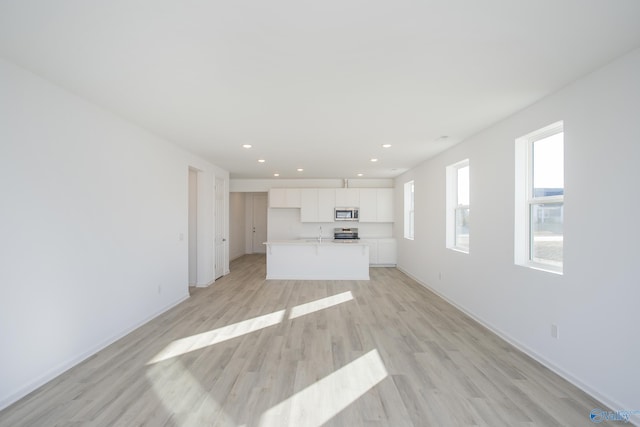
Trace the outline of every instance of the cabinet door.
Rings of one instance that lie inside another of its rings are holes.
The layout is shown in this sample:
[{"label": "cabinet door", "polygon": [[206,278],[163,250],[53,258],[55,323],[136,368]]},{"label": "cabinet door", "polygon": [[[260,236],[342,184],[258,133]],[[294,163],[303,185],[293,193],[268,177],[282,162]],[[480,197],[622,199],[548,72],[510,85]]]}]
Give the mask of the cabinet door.
[{"label": "cabinet door", "polygon": [[318,192],[318,215],[317,213],[318,222],[334,222],[335,217],[334,210],[336,206],[335,201],[335,189],[319,189]]},{"label": "cabinet door", "polygon": [[318,202],[319,202],[317,189],[301,189],[301,222],[318,222]]},{"label": "cabinet door", "polygon": [[273,188],[269,190],[269,208],[301,208],[301,189],[296,189]]},{"label": "cabinet door", "polygon": [[287,199],[286,194],[287,190],[282,188],[274,188],[269,190],[269,208],[282,208],[287,207],[286,202]]},{"label": "cabinet door", "polygon": [[360,195],[359,218],[360,222],[377,222],[377,198],[376,189],[360,189]]},{"label": "cabinet door", "polygon": [[377,258],[377,264],[382,265],[397,265],[396,246],[396,239],[378,239]]},{"label": "cabinet door", "polygon": [[376,265],[378,262],[378,240],[374,239],[365,239],[360,241],[362,242],[360,243],[366,243],[369,247],[369,264],[372,265]]},{"label": "cabinet door", "polygon": [[377,222],[394,222],[394,212],[393,189],[377,189]]},{"label": "cabinet door", "polygon": [[301,190],[299,189],[286,189],[286,206],[290,208],[300,208],[301,206]]},{"label": "cabinet door", "polygon": [[335,190],[335,206],[339,208],[343,208],[360,207],[360,189],[352,188],[340,188]]}]

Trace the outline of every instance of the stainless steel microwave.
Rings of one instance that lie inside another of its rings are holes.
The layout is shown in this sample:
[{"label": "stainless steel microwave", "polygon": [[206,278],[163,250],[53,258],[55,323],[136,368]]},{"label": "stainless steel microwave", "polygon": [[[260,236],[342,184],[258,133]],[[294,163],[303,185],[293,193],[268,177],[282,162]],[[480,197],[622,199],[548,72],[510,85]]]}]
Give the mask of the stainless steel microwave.
[{"label": "stainless steel microwave", "polygon": [[335,213],[334,217],[335,221],[359,221],[359,208],[335,208]]}]

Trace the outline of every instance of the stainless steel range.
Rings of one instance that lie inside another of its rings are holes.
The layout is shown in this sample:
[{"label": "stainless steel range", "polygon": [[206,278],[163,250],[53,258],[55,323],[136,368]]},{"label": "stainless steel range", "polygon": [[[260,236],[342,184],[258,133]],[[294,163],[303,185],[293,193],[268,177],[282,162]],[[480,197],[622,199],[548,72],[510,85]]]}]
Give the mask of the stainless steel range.
[{"label": "stainless steel range", "polygon": [[334,228],[334,242],[347,243],[352,242],[356,242],[359,240],[358,233],[358,228]]}]

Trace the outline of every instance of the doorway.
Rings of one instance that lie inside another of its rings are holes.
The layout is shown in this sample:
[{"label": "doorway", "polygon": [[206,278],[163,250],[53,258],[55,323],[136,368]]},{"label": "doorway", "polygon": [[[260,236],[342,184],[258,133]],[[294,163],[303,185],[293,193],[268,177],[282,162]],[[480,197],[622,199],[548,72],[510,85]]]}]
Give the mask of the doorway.
[{"label": "doorway", "polygon": [[267,241],[267,232],[268,198],[266,193],[254,193],[252,197],[252,253],[266,253],[266,247],[263,243]]}]

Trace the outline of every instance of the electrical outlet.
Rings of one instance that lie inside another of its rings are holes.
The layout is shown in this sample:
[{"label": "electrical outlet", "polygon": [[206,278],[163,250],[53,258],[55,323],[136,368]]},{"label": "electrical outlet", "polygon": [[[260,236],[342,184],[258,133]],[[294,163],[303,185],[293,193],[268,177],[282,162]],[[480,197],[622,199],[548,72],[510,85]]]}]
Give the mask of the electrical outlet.
[{"label": "electrical outlet", "polygon": [[162,285],[160,284],[158,284],[158,288],[157,288],[159,296],[162,292]]},{"label": "electrical outlet", "polygon": [[559,328],[557,325],[553,324],[551,326],[551,337],[557,339],[559,339]]},{"label": "electrical outlet", "polygon": [[438,274],[438,279],[441,280],[442,280],[442,274],[440,271]]}]

